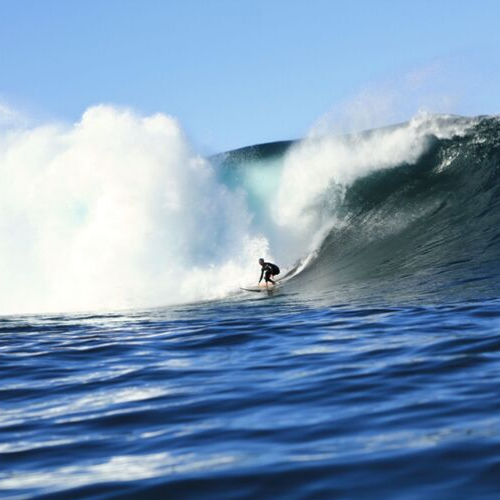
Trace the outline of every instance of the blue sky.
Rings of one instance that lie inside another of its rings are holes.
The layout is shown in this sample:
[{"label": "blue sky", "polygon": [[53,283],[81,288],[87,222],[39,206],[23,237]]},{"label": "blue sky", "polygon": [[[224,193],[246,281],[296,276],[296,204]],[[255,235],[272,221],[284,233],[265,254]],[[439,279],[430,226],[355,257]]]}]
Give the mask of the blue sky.
[{"label": "blue sky", "polygon": [[[302,136],[318,118],[369,89],[400,96],[395,102],[406,104],[389,118],[406,119],[422,104],[460,114],[493,114],[500,113],[500,2],[493,0],[460,1],[436,0],[343,0],[84,0],[0,0],[0,102],[39,120],[77,121],[87,107],[104,102],[133,108],[144,114],[160,112],[176,116],[198,149],[208,153],[251,144]],[[408,84],[408,75],[423,75],[417,86]]]}]

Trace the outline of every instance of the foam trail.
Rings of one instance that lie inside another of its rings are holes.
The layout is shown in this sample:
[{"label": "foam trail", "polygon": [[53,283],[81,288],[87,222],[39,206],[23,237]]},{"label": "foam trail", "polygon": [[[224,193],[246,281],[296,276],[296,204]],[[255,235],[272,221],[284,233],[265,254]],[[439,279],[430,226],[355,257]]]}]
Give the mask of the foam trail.
[{"label": "foam trail", "polygon": [[251,219],[242,192],[231,192],[217,181],[212,166],[191,150],[176,121],[164,114],[141,118],[130,111],[98,105],[86,111],[80,122],[70,127],[49,125],[28,129],[9,129],[0,133],[0,229],[4,235],[0,244],[0,314],[48,311],[86,310],[152,306],[223,296],[238,283],[255,279],[257,257],[268,254],[268,242],[263,236],[251,230]]}]

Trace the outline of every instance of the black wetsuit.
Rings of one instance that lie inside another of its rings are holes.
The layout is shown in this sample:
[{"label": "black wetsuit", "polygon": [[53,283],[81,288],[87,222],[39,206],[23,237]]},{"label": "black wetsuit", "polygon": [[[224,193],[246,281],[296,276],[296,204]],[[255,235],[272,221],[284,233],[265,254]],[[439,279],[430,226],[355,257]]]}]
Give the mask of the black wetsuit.
[{"label": "black wetsuit", "polygon": [[272,263],[266,262],[265,261],[262,265],[261,276],[260,274],[259,284],[264,276],[266,282],[270,282],[274,284],[274,282],[271,278],[271,276],[275,276],[279,274],[280,270],[278,266]]}]

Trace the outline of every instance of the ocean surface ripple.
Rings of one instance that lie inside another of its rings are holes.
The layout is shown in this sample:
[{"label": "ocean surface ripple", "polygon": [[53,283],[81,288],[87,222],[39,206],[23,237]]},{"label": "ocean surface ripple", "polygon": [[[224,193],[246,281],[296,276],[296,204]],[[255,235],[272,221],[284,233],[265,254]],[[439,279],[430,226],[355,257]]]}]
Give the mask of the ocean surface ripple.
[{"label": "ocean surface ripple", "polygon": [[12,317],[0,321],[0,491],[3,499],[116,498],[381,498],[415,499],[497,498],[500,486],[500,373],[499,300],[473,301],[435,306],[324,306],[316,301],[298,300],[284,292],[271,296],[125,314]]}]

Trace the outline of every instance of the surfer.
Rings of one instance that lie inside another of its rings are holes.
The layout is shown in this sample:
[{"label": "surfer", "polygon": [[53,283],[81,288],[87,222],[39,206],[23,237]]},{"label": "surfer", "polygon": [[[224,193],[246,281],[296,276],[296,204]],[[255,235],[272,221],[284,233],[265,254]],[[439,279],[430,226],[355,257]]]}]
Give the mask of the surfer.
[{"label": "surfer", "polygon": [[259,286],[264,276],[267,288],[270,281],[274,286],[276,282],[272,279],[281,272],[278,266],[274,264],[269,262],[265,262],[263,258],[259,258],[259,263],[261,266],[261,273],[259,281]]}]

